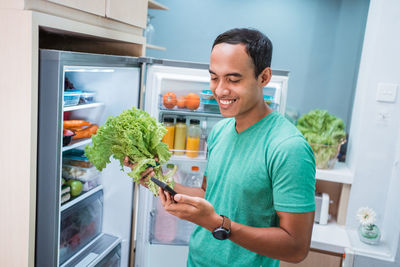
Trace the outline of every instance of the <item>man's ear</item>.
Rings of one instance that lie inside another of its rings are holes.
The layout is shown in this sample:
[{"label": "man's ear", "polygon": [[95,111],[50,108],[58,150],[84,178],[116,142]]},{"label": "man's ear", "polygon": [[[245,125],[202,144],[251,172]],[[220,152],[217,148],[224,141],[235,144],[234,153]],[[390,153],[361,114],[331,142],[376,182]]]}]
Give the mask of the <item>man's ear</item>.
[{"label": "man's ear", "polygon": [[259,81],[260,87],[263,87],[267,85],[271,79],[272,75],[272,71],[270,67],[266,67],[259,75],[258,79]]}]

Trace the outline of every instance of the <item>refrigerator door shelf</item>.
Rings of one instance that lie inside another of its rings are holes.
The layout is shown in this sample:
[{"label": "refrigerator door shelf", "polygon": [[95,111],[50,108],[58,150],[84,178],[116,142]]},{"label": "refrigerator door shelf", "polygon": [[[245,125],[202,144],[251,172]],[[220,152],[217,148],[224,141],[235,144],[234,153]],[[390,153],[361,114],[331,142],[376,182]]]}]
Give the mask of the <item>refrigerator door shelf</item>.
[{"label": "refrigerator door shelf", "polygon": [[121,239],[111,235],[102,233],[94,240],[90,243],[84,248],[76,255],[67,262],[60,267],[79,267],[106,266],[110,266],[114,267],[120,266],[120,259]]}]

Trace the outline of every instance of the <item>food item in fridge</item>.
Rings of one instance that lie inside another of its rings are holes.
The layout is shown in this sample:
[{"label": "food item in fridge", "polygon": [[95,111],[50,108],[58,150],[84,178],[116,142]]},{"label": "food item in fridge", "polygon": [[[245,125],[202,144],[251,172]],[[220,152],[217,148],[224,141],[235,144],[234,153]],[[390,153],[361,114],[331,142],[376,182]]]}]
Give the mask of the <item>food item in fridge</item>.
[{"label": "food item in fridge", "polygon": [[[297,125],[298,128],[304,136],[314,151],[317,168],[328,168],[329,161],[334,160],[339,152],[340,146],[345,140],[346,134],[344,130],[345,129],[344,122],[340,119],[330,114],[325,110],[313,110],[299,118]],[[333,167],[332,163],[330,167]]]},{"label": "food item in fridge", "polygon": [[81,90],[70,89],[66,89],[64,92],[64,106],[71,106],[76,105],[79,103],[79,99],[82,92]]},{"label": "food item in fridge", "polygon": [[93,167],[93,164],[88,160],[86,156],[84,156],[84,151],[79,149],[72,149],[63,153],[63,158],[62,160],[63,164],[73,166],[84,168],[89,168]]},{"label": "food item in fridge", "polygon": [[65,146],[69,145],[72,140],[73,136],[76,135],[72,131],[67,129],[63,129],[63,146]]},{"label": "food item in fridge", "polygon": [[185,104],[186,108],[190,109],[191,110],[195,110],[199,107],[200,103],[200,98],[197,94],[193,93],[189,93],[185,98]]},{"label": "food item in fridge", "polygon": [[170,109],[174,108],[177,103],[177,99],[176,95],[172,92],[168,92],[163,95],[163,104],[166,108]]},{"label": "food item in fridge", "polygon": [[186,144],[186,151],[187,149],[186,155],[189,157],[194,158],[198,156],[199,145],[200,141],[201,130],[200,125],[200,121],[195,119],[190,119],[190,124],[188,130]]},{"label": "food item in fridge", "polygon": [[[100,171],[105,168],[110,161],[111,156],[120,161],[121,170],[123,170],[125,156],[128,156],[131,162],[137,163],[128,174],[135,182],[139,182],[141,177],[140,175],[149,165],[154,167],[155,177],[173,187],[173,181],[169,175],[163,175],[161,164],[167,162],[171,156],[171,154],[168,149],[168,145],[161,141],[167,130],[162,124],[157,122],[155,118],[150,117],[147,112],[134,108],[123,111],[120,115],[108,117],[107,121],[98,130],[96,135],[92,136],[92,145],[87,145],[85,149],[85,154],[94,165]],[[148,185],[151,192],[156,195],[158,194],[158,187],[153,183],[149,181]],[[157,157],[160,164],[157,164],[155,157]]]},{"label": "food item in fridge", "polygon": [[80,96],[79,104],[89,104],[94,102],[94,98],[96,94],[96,92],[88,91],[83,91],[81,95]]},{"label": "food item in fridge", "polygon": [[168,145],[168,147],[170,150],[174,148],[174,139],[175,131],[174,118],[170,117],[165,117],[164,120],[164,126],[167,130],[167,132],[164,136],[162,140],[162,142],[163,142]]},{"label": "food item in fridge", "polygon": [[186,124],[186,119],[182,117],[178,117],[176,121],[177,121],[176,125],[175,126],[174,148],[175,151],[174,152],[175,155],[184,155],[185,146],[186,138],[186,131],[187,133]]},{"label": "food item in fridge", "polygon": [[67,194],[63,194],[61,197],[61,204],[63,204],[69,200],[70,200],[71,196],[71,194],[69,193],[65,193]]},{"label": "food item in fridge", "polygon": [[62,176],[66,178],[67,179],[75,179],[84,182],[91,180],[98,176],[99,176],[100,172],[94,167],[87,168],[75,166],[71,166],[63,163],[62,170]]},{"label": "food item in fridge", "polygon": [[183,96],[178,96],[177,99],[177,106],[180,108],[184,108],[186,107],[185,102],[185,97]]},{"label": "food item in fridge", "polygon": [[69,129],[71,127],[79,127],[88,126],[92,123],[82,120],[64,120],[63,123],[63,127],[67,129]]},{"label": "food item in fridge", "polygon": [[67,181],[67,183],[70,187],[71,188],[70,193],[72,197],[75,197],[81,194],[83,187],[82,182],[77,180],[75,180],[71,179]]},{"label": "food item in fridge", "polygon": [[95,135],[99,127],[95,124],[93,124],[88,127],[84,129],[77,131],[76,130],[76,135],[72,138],[75,139],[86,138],[90,138],[93,135]]}]

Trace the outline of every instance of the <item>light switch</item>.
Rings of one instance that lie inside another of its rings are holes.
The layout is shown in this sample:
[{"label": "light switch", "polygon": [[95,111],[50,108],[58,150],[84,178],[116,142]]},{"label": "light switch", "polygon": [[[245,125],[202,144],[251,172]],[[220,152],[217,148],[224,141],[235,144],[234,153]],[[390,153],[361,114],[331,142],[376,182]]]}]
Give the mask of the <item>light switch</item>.
[{"label": "light switch", "polygon": [[377,101],[388,102],[394,102],[396,101],[397,89],[398,84],[380,83],[379,82],[378,87],[376,98]]}]

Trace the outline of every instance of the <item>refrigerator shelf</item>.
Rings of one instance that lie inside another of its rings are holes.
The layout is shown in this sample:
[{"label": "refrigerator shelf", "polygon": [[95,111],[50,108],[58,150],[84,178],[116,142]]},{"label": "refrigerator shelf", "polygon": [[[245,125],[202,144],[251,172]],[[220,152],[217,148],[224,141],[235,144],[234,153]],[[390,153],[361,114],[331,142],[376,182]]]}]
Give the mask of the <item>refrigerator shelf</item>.
[{"label": "refrigerator shelf", "polygon": [[81,139],[73,140],[70,145],[66,146],[65,145],[62,149],[63,152],[66,151],[82,146],[89,144],[93,141],[92,140],[91,138],[87,138],[85,139]]},{"label": "refrigerator shelf", "polygon": [[60,212],[61,212],[71,207],[89,197],[95,193],[103,189],[103,187],[102,185],[98,185],[98,186],[84,193],[72,200],[65,203],[66,204],[61,205]]},{"label": "refrigerator shelf", "polygon": [[71,111],[84,109],[95,108],[104,106],[104,103],[97,102],[99,103],[82,104],[71,106],[64,107],[63,111]]},{"label": "refrigerator shelf", "polygon": [[199,110],[192,111],[185,109],[180,109],[174,108],[176,109],[170,109],[160,108],[160,115],[163,114],[173,115],[184,116],[195,116],[212,117],[223,118],[223,117],[220,113],[216,113],[208,112],[203,110],[197,109]]}]

